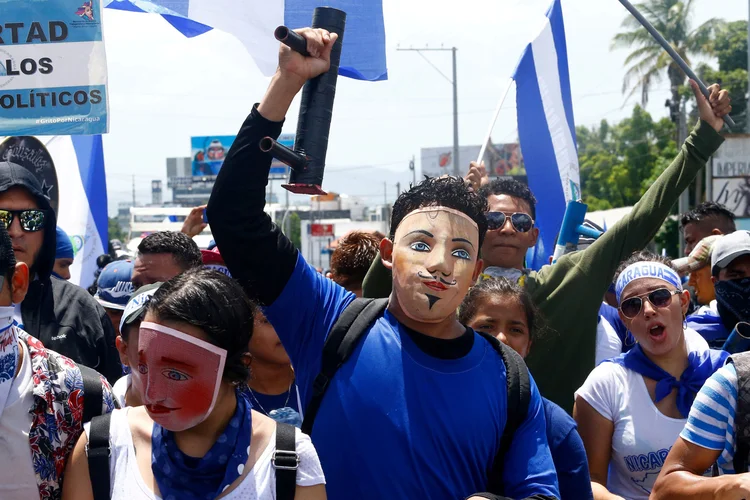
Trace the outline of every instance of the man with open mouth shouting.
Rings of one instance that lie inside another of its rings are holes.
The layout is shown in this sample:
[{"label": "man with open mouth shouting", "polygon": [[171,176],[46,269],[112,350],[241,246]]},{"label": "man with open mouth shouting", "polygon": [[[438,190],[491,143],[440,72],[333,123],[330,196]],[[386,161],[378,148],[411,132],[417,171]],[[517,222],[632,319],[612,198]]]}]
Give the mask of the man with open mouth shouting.
[{"label": "man with open mouth shouting", "polygon": [[[311,433],[326,476],[329,499],[462,498],[484,490],[499,474],[490,474],[510,415],[506,381],[507,365],[505,350],[458,323],[456,310],[483,266],[478,254],[487,229],[486,201],[472,193],[460,178],[429,179],[400,196],[393,207],[390,236],[379,244],[383,262],[393,273],[393,291],[386,307],[365,330],[348,358],[328,381]],[[218,176],[207,208],[213,234],[232,275],[264,306],[264,313],[278,334],[294,366],[307,423],[324,357],[323,346],[336,323],[356,296],[314,270],[264,212],[266,186],[272,157],[258,148],[260,139],[279,136],[287,109],[305,81],[327,71],[336,34],[308,29],[299,31],[307,39],[309,58],[281,47],[278,69],[261,103],[255,106],[240,130]],[[545,422],[540,395],[530,378],[528,406],[507,449],[500,481],[505,497],[544,499],[559,497],[554,467],[545,436]]]}]

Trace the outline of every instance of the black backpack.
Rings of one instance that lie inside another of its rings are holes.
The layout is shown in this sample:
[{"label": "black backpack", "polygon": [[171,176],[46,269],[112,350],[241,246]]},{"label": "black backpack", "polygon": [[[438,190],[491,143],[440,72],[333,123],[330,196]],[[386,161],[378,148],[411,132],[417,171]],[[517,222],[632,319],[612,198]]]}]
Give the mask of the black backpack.
[{"label": "black backpack", "polygon": [[[330,382],[337,371],[350,356],[368,329],[384,313],[389,299],[379,299],[361,298],[355,300],[345,309],[332,328],[324,344],[320,372],[316,377],[313,384],[313,394],[305,412],[302,431],[310,436],[316,416]],[[504,458],[509,448],[516,430],[526,420],[530,398],[530,380],[528,370],[522,358],[514,351],[489,334],[476,332],[485,338],[500,355],[506,367],[507,377],[507,422],[491,469],[488,473],[489,481],[488,490],[497,494],[503,494],[503,478]]]}]

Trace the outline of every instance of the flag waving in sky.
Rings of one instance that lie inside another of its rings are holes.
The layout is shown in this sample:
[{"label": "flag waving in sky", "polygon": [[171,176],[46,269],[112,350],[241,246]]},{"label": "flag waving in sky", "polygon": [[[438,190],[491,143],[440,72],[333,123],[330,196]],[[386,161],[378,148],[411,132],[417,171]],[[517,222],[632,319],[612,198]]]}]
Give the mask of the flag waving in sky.
[{"label": "flag waving in sky", "polygon": [[536,247],[529,250],[527,257],[527,266],[536,269],[547,263],[554,251],[556,235],[560,229],[568,201],[580,199],[580,181],[565,34],[561,0],[555,0],[547,13],[542,29],[533,41],[526,47],[513,76],[517,89],[517,113],[519,137],[529,185],[538,201],[536,208],[536,224],[540,231],[540,237]]},{"label": "flag waving in sky", "polygon": [[215,28],[230,33],[242,42],[264,75],[269,76],[275,72],[277,65],[278,43],[272,34],[278,25],[285,25],[293,29],[310,26],[314,8],[321,5],[339,9],[347,13],[346,26],[339,75],[362,80],[376,81],[387,79],[384,26],[382,0],[329,0],[325,2],[317,0],[111,0],[105,0],[106,8],[158,14],[187,37],[197,36]]}]

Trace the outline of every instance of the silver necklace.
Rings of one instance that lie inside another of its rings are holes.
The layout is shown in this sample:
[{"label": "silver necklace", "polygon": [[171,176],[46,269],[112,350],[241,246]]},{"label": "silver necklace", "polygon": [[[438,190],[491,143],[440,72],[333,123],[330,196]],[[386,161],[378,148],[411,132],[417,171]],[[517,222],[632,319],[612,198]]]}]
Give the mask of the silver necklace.
[{"label": "silver necklace", "polygon": [[[262,411],[264,415],[268,416],[268,413],[263,407],[258,400],[253,389],[248,386],[251,395],[254,401]],[[288,389],[287,393],[287,397],[283,407],[288,407],[289,399],[291,395],[291,388],[294,384],[294,378],[293,378]]]}]

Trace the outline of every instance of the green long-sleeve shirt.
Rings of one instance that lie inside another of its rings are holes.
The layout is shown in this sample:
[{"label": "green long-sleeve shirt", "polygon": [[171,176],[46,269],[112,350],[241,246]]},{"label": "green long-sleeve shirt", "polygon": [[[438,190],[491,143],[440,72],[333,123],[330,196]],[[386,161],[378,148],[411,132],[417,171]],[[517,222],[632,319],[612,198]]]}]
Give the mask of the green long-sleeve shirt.
[{"label": "green long-sleeve shirt", "polygon": [[[544,335],[534,343],[526,361],[542,395],[561,406],[568,412],[572,412],[574,392],[580,387],[594,366],[598,312],[604,295],[619,264],[635,251],[642,249],[651,241],[666,218],[681,192],[685,190],[724,140],[708,123],[701,121],[689,136],[677,157],[645,193],[629,214],[612,227],[586,250],[562,256],[556,263],[529,273],[524,282],[525,287],[540,310],[548,327]],[[388,297],[391,291],[392,277],[377,257],[363,283],[364,297]]]}]

